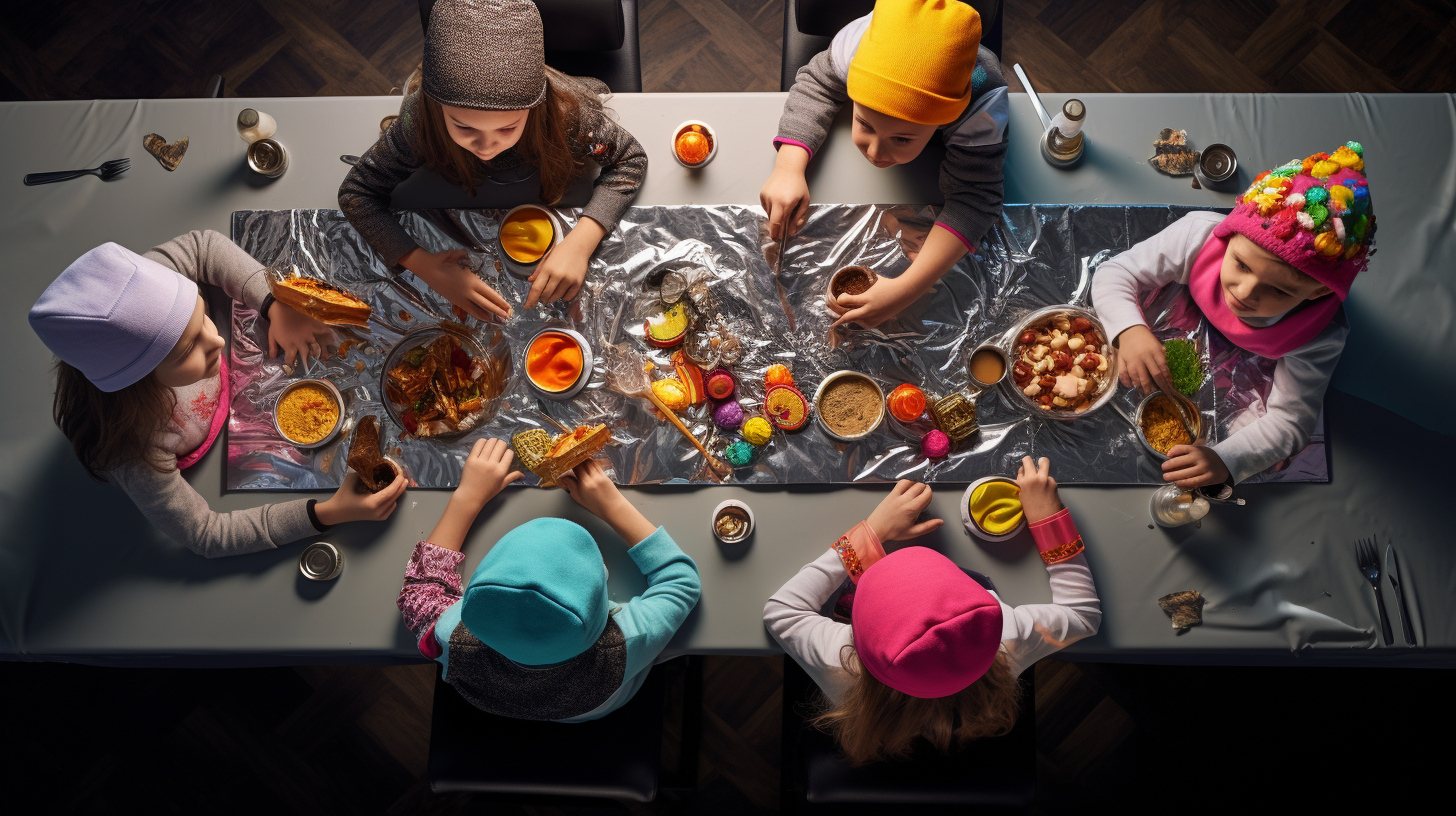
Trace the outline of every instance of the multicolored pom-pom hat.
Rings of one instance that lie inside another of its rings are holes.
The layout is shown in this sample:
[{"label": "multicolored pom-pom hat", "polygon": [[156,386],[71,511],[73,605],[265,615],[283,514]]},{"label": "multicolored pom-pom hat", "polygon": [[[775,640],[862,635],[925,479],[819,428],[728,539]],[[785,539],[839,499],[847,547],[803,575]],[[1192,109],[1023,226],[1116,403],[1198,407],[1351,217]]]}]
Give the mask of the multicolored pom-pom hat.
[{"label": "multicolored pom-pom hat", "polygon": [[1331,153],[1318,153],[1259,174],[1246,192],[1237,198],[1234,210],[1215,229],[1214,236],[1226,238],[1237,232],[1333,290],[1341,302],[1345,300],[1356,275],[1367,268],[1369,256],[1374,252],[1375,217],[1364,172],[1363,147],[1352,140]]}]

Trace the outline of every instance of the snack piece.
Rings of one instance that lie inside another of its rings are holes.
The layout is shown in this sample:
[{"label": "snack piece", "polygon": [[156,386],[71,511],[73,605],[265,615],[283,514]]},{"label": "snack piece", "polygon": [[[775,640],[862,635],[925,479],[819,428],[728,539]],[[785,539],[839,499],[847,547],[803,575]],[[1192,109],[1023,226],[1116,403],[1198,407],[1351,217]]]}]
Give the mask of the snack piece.
[{"label": "snack piece", "polygon": [[715,400],[726,400],[732,397],[736,388],[736,381],[731,373],[723,369],[715,369],[707,378],[705,386],[708,396]]},{"label": "snack piece", "polygon": [[539,428],[535,428],[516,434],[512,438],[512,445],[523,466],[534,472],[541,463],[549,456],[553,443],[552,437],[546,430]]},{"label": "snack piece", "polygon": [[309,278],[294,275],[286,277],[269,279],[270,292],[276,300],[303,314],[330,325],[349,325],[367,329],[372,309],[366,302],[333,285]]},{"label": "snack piece", "polygon": [[677,379],[681,381],[686,388],[690,405],[697,405],[706,401],[707,395],[702,370],[686,356],[681,349],[672,354],[670,359],[675,368]]},{"label": "snack piece", "polygon": [[978,430],[976,405],[960,393],[953,393],[930,406],[930,413],[937,429],[953,440],[959,440],[970,436]]},{"label": "snack piece", "polygon": [[907,423],[916,421],[924,414],[927,404],[927,400],[923,390],[912,384],[906,383],[898,386],[887,396],[887,403],[889,411],[897,420]]},{"label": "snack piece", "polygon": [[922,454],[929,458],[939,458],[948,454],[951,446],[951,441],[949,436],[939,429],[933,429],[924,436],[921,444]]},{"label": "snack piece", "polygon": [[762,417],[751,417],[744,422],[741,433],[746,441],[755,446],[763,446],[768,444],[771,438],[772,428],[769,422]]},{"label": "snack piece", "polygon": [[347,463],[359,476],[358,492],[375,493],[393,483],[398,474],[396,467],[384,457],[381,450],[378,419],[373,415],[367,415],[360,420],[355,431],[354,439],[349,451]]},{"label": "snack piece", "polygon": [[548,332],[540,335],[532,342],[527,352],[526,367],[528,377],[535,386],[549,392],[559,392],[569,390],[580,378],[584,363],[582,349],[576,340],[568,335],[556,332]]},{"label": "snack piece", "polygon": [[1160,598],[1158,602],[1163,611],[1170,617],[1172,627],[1178,629],[1186,629],[1202,623],[1202,610],[1205,600],[1198,591],[1194,590],[1171,593]]},{"label": "snack piece", "polygon": [[154,132],[145,136],[143,140],[144,149],[155,157],[163,167],[169,171],[175,171],[186,153],[189,142],[189,137],[185,137],[169,145],[164,138]]},{"label": "snack piece", "polygon": [[[547,434],[544,430],[536,429],[518,434],[513,438],[513,443],[524,464],[541,479],[541,487],[555,485],[559,476],[595,455],[611,440],[610,432],[604,424],[593,426],[580,426],[571,432],[561,434],[550,441],[549,448],[541,455],[541,436]],[[529,448],[529,457],[522,453],[523,448]]]},{"label": "snack piece", "polygon": [[667,408],[675,412],[686,410],[691,404],[688,388],[682,381],[674,378],[653,381],[651,389]]},{"label": "snack piece", "polygon": [[775,386],[794,386],[794,379],[790,371],[787,366],[780,364],[771,365],[766,371],[765,376],[765,383],[766,387],[771,388]]},{"label": "snack piece", "polygon": [[1006,480],[996,479],[980,485],[973,491],[968,504],[968,512],[980,529],[991,535],[1003,535],[1010,532],[1020,525],[1024,517],[1023,510],[1019,497],[1019,486]]},{"label": "snack piece", "polygon": [[744,413],[740,404],[735,401],[727,401],[720,405],[714,412],[714,420],[720,429],[731,431],[736,429],[743,423]]},{"label": "snack piece", "polygon": [[809,403],[802,393],[792,386],[776,385],[770,388],[766,394],[764,407],[766,415],[773,424],[787,431],[797,430],[805,424],[809,417]]},{"label": "snack piece", "polygon": [[646,338],[651,345],[661,348],[667,348],[679,343],[687,332],[689,325],[689,317],[688,308],[685,302],[680,301],[669,306],[661,314],[649,317],[645,320]]},{"label": "snack piece", "polygon": [[1154,143],[1155,155],[1148,160],[1151,165],[1158,170],[1169,175],[1178,176],[1188,175],[1192,173],[1200,155],[1188,146],[1186,131],[1163,128]]},{"label": "snack piece", "polygon": [[749,443],[742,439],[735,439],[726,446],[725,457],[730,464],[735,467],[744,467],[750,463],[754,454],[754,448]]}]

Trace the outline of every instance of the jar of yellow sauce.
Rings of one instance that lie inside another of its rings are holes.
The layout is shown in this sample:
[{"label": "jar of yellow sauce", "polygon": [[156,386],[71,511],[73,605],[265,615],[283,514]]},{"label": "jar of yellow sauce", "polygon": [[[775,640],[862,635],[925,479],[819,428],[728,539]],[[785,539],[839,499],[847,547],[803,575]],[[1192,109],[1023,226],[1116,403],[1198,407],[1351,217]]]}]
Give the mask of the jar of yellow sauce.
[{"label": "jar of yellow sauce", "polygon": [[502,263],[508,272],[519,278],[529,277],[534,271],[535,266],[551,247],[561,240],[561,231],[554,216],[547,210],[535,205],[521,205],[509,211],[502,220],[497,240]]},{"label": "jar of yellow sauce", "polygon": [[962,520],[967,529],[975,535],[987,541],[1004,541],[1016,535],[1026,524],[1019,496],[1019,487],[1009,479],[993,475],[973,482],[966,490],[961,503]]}]

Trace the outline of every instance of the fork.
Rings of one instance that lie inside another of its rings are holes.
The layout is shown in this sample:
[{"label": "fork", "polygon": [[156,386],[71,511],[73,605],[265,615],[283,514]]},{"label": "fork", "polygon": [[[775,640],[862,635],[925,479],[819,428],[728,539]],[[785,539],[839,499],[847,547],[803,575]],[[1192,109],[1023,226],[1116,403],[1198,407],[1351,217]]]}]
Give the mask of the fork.
[{"label": "fork", "polygon": [[57,182],[67,180],[89,174],[94,175],[105,181],[113,179],[130,168],[130,158],[123,158],[108,161],[96,168],[80,170],[52,172],[29,174],[24,177],[23,183],[28,186]]},{"label": "fork", "polygon": [[1356,541],[1356,552],[1357,564],[1360,570],[1371,583],[1376,599],[1384,644],[1391,645],[1393,641],[1392,630],[1385,611],[1380,586],[1380,577],[1381,573],[1376,543],[1371,539],[1364,539]]}]

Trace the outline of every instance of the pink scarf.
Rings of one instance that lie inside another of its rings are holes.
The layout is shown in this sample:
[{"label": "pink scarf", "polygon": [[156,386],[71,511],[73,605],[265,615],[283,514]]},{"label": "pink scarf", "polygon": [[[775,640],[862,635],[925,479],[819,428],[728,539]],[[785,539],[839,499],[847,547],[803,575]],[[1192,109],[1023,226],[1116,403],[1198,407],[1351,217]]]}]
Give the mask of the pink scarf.
[{"label": "pink scarf", "polygon": [[179,459],[177,463],[178,470],[188,468],[200,460],[216,440],[229,416],[230,408],[230,374],[228,360],[228,350],[224,348],[220,365],[220,386],[218,404],[213,414],[206,438],[198,447]]},{"label": "pink scarf", "polygon": [[1277,359],[1313,340],[1332,319],[1340,305],[1339,298],[1332,296],[1302,303],[1275,323],[1265,327],[1249,326],[1227,307],[1220,283],[1220,270],[1228,243],[1228,237],[1219,238],[1216,232],[1211,234],[1196,257],[1189,278],[1190,294],[1208,321],[1235,345],[1265,358]]}]

